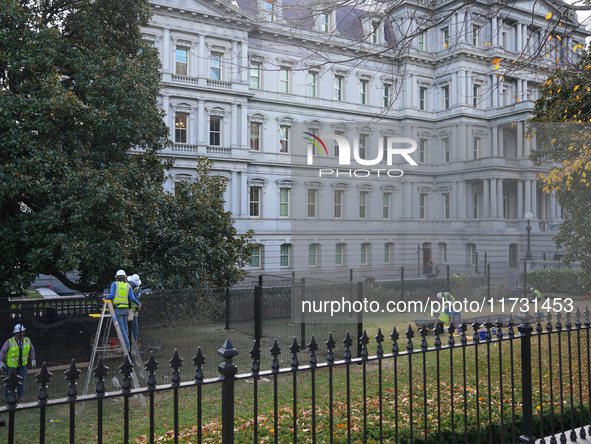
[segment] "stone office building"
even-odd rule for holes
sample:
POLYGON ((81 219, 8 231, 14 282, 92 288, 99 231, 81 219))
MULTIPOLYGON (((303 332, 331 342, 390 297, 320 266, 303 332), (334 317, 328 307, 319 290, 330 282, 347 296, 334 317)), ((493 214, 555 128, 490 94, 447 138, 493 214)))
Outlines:
MULTIPOLYGON (((453 1, 438 3, 434 16, 448 18, 422 32, 417 17, 423 13, 420 2, 402 3, 384 19, 366 4, 329 10, 280 0, 154 0, 152 24, 144 30, 144 39, 159 50, 162 66, 161 103, 174 145, 161 154, 176 160, 166 187, 173 193, 175 182, 191 179, 197 154, 215 160, 214 173, 227 177, 226 206, 233 214, 239 231, 254 229, 253 272, 337 274, 352 268, 381 280, 403 265, 413 274, 431 259, 436 266, 449 264, 457 271, 474 271, 478 254, 482 264, 484 252, 498 275, 516 274, 526 248, 525 212, 533 212, 532 251, 536 259, 555 253, 550 228, 561 222, 561 209, 553 196, 542 193, 536 186, 536 177, 545 168, 535 167, 527 158, 536 141, 524 139, 525 123, 536 99, 542 58, 503 78, 492 61, 508 62, 534 52, 547 24, 545 4, 539 4, 534 16, 530 2, 518 2, 505 12, 476 2, 469 8, 445 14, 456 6, 453 1), (414 139, 418 147, 411 155, 417 167, 397 159, 394 167, 403 171, 403 177, 321 177, 296 154, 303 132, 316 135, 331 133, 357 140, 360 158, 375 159, 380 139, 399 136, 414 139), (414 33, 406 54, 391 49, 405 34, 414 33)), ((332 166, 338 155, 338 143, 328 139, 325 156, 315 156, 315 164, 332 166)), ((576 57, 572 48, 586 37, 576 30, 564 38, 565 48, 557 57, 576 57)), ((565 26, 573 28, 576 18, 565 26)))

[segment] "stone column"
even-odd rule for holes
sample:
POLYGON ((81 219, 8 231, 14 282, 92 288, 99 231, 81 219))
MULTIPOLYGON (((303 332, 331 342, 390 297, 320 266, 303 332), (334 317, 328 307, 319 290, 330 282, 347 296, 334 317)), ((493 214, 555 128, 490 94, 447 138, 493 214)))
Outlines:
POLYGON ((489 217, 490 211, 490 195, 489 197, 490 191, 490 179, 484 179, 483 182, 483 204, 482 219, 486 219, 489 217))
MULTIPOLYGON (((240 65, 238 59, 238 42, 233 40, 231 43, 230 63, 226 65, 230 71, 228 77, 231 82, 235 82, 239 81, 239 67, 240 65)), ((223 75, 221 79, 224 79, 223 75)))
POLYGON ((165 113, 164 121, 169 130, 169 139, 172 139, 174 142, 174 136, 172 132, 171 119, 170 106, 169 99, 170 99, 168 95, 163 95, 163 109, 165 113))
POLYGON ((457 181, 453 183, 451 201, 452 218, 454 219, 458 219, 459 215, 459 181, 458 183, 457 181))
POLYGON ((248 149, 249 148, 248 129, 248 103, 239 104, 240 108, 240 134, 241 136, 238 144, 240 147, 248 149))
POLYGON ((522 23, 518 21, 516 25, 516 37, 517 51, 519 54, 522 50, 522 23))
POLYGON ((500 218, 504 218, 504 214, 503 207, 504 209, 503 188, 503 179, 498 179, 497 182, 497 217, 500 218))
POLYGON ((237 147, 237 140, 239 131, 238 124, 238 105, 234 103, 231 106, 231 127, 230 129, 231 135, 230 139, 231 143, 231 147, 237 147))
POLYGON ((205 77, 206 67, 206 60, 207 62, 205 43, 205 35, 201 34, 200 33, 199 38, 198 46, 199 44, 198 59, 199 63, 198 64, 198 77, 205 77))
POLYGON ((546 203, 547 201, 547 197, 546 193, 541 192, 540 213, 540 220, 544 221, 547 220, 547 207, 546 203))
POLYGON ((462 159, 466 159, 468 160, 473 159, 472 149, 473 145, 473 136, 472 131, 473 133, 472 125, 468 124, 464 130, 465 132, 463 140, 465 141, 465 145, 462 151, 462 159))
MULTIPOLYGON (((172 61, 171 59, 170 71, 172 74, 176 74, 176 51, 178 39, 174 38, 172 38, 171 57, 172 61)), ((190 57, 190 53, 189 50, 187 56, 190 57)))
POLYGON ((533 214, 535 220, 538 216, 537 215, 537 190, 535 180, 531 182, 531 211, 533 214))
POLYGON ((491 152, 493 157, 498 157, 499 153, 498 129, 498 127, 494 126, 492 128, 491 126, 492 134, 492 150, 491 152))
POLYGON ((504 148, 504 131, 503 129, 500 125, 498 128, 498 156, 501 157, 505 157, 504 148))
POLYGON ((248 81, 249 60, 248 57, 248 42, 245 41, 241 43, 241 68, 242 66, 241 75, 241 82, 243 83, 247 83, 248 81))
POLYGON ((491 32, 492 46, 494 47, 498 46, 498 24, 497 17, 493 16, 491 20, 491 32))
POLYGON ((492 108, 497 108, 498 106, 498 91, 497 78, 495 74, 491 74, 491 92, 492 108))
POLYGON ((419 196, 417 187, 415 182, 411 182, 412 203, 412 207, 411 208, 412 214, 411 216, 413 220, 418 221, 419 219, 419 196))
POLYGON ((402 217, 406 219, 412 218, 411 210, 412 206, 412 202, 411 201, 412 197, 411 186, 412 186, 411 182, 406 182, 402 185, 404 185, 403 206, 402 217))
MULTIPOLYGON (((241 202, 240 215, 243 217, 249 217, 249 194, 247 177, 247 173, 243 171, 244 172, 240 172, 240 192, 241 202)), ((262 202, 263 206, 267 202, 262 202)))
POLYGON ((466 15, 466 19, 465 24, 466 28, 465 41, 469 44, 473 43, 472 42, 472 19, 471 12, 467 10, 466 15))
POLYGON ((525 188, 524 192, 525 204, 523 212, 524 216, 527 212, 531 212, 531 194, 532 196, 531 187, 531 180, 529 179, 525 179, 524 184, 525 182, 525 188))
POLYGON ((493 146, 493 136, 493 131, 494 127, 490 127, 488 128, 487 139, 487 145, 486 152, 483 153, 482 157, 488 157, 493 156, 494 149, 493 146))
POLYGON ((497 190, 498 192, 497 184, 497 180, 496 178, 492 178, 491 180, 490 178, 490 194, 491 192, 490 201, 490 218, 494 218, 498 217, 497 210, 497 190))
POLYGON ((550 195, 549 201, 550 213, 550 220, 554 221, 556 218, 556 202, 555 191, 552 191, 550 195))
POLYGON ((206 133, 205 124, 206 124, 204 104, 204 99, 198 99, 197 127, 198 128, 197 133, 197 143, 202 146, 205 142, 204 136, 206 133))
POLYGON ((524 200, 523 181, 519 180, 517 182, 517 219, 522 219, 526 211, 524 211, 524 200))
POLYGON ((167 73, 171 72, 171 67, 170 58, 171 60, 170 51, 170 30, 164 28, 163 32, 162 45, 162 54, 163 72, 167 73))
POLYGON ((523 157, 523 153, 524 145, 523 147, 524 128, 525 122, 522 121, 518 121, 517 124, 517 136, 516 134, 517 140, 516 139, 517 147, 517 158, 521 158, 523 157))
POLYGON ((234 216, 239 214, 238 207, 239 188, 238 179, 238 172, 232 170, 231 174, 230 191, 230 210, 234 216))

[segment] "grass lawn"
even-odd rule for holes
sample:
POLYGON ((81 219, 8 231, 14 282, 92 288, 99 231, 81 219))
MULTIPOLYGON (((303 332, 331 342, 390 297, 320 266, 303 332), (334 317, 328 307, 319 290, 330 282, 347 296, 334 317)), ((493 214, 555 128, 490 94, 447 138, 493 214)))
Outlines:
MULTIPOLYGON (((387 442, 393 442, 396 436, 409 438, 411 420, 416 443, 423 442, 426 433, 428 442, 435 442, 438 430, 443 432, 443 442, 450 442, 452 425, 450 404, 454 405, 453 427, 461 436, 465 426, 472 442, 480 431, 483 442, 488 440, 489 417, 495 434, 494 442, 499 442, 501 410, 507 436, 512 415, 521 418, 521 391, 520 340, 515 340, 511 356, 511 343, 492 344, 415 354, 410 364, 408 355, 399 357, 395 366, 392 358, 382 361, 382 390, 380 398, 378 360, 362 365, 350 365, 350 388, 347 392, 347 366, 335 367, 332 373, 333 399, 332 410, 329 402, 330 372, 327 368, 315 370, 316 400, 315 409, 317 442, 328 442, 330 412, 333 412, 333 442, 347 442, 347 393, 350 400, 352 442, 362 442, 364 427, 364 408, 367 412, 368 442, 378 441, 380 419, 379 408, 382 399, 382 435, 387 442), (365 396, 363 390, 364 372, 367 385, 365 396)), ((225 331, 220 325, 199 327, 177 326, 152 336, 159 341, 157 384, 167 384, 171 373, 167 361, 172 358, 172 350, 175 346, 184 360, 181 381, 193 380, 195 370, 191 361, 196 351, 196 343, 207 344, 204 372, 206 378, 217 378, 217 366, 221 360, 215 353, 225 336, 231 335, 231 341, 240 354, 237 359, 240 374, 251 370, 247 355, 253 344, 253 337, 238 331, 225 331)), ((532 375, 534 382, 534 416, 539 419, 541 411, 548 420, 550 400, 549 387, 553 387, 555 414, 559 417, 560 383, 565 400, 570 396, 570 381, 574 383, 575 425, 578 425, 578 393, 584 393, 583 402, 588 404, 587 353, 589 349, 584 330, 581 339, 583 381, 578 381, 579 364, 575 358, 569 374, 567 332, 561 334, 562 376, 558 374, 558 335, 553 335, 551 349, 546 337, 542 337, 542 393, 540 397, 538 339, 532 339, 532 375), (551 378, 549 362, 553 365, 551 378)), ((267 377, 258 381, 258 442, 273 442, 276 433, 280 442, 292 442, 294 382, 292 373, 267 377), (278 390, 278 411, 276 428, 273 397, 275 378, 278 390)), ((414 315, 381 313, 365 317, 364 325, 370 337, 369 354, 375 354, 376 346, 374 337, 380 327, 385 337, 384 352, 389 354, 393 343, 389 337, 393 325, 397 325, 400 336, 398 343, 401 352, 406 350, 407 340, 404 334, 414 315)), ((253 378, 236 381, 236 443, 253 442, 253 378)), ((312 424, 311 371, 298 372, 296 381, 297 397, 298 438, 300 442, 311 442, 312 424)), ((219 384, 203 386, 203 421, 205 442, 220 442, 221 410, 219 384)), ((197 387, 190 387, 179 391, 179 419, 183 438, 179 442, 196 442, 197 387)), ((123 442, 123 402, 119 399, 109 399, 104 402, 104 442, 116 443, 123 442)), ((69 440, 69 406, 57 406, 47 410, 47 443, 63 443, 69 440)), ((156 435, 168 442, 167 432, 173 429, 173 391, 156 393, 156 435)), ((39 410, 28 410, 17 413, 16 443, 38 442, 39 410)), ((132 398, 130 416, 130 437, 137 442, 145 442, 149 427, 149 408, 132 398)), ((90 401, 76 420, 76 442, 96 442, 96 404, 90 401)), ((53 398, 65 396, 62 371, 55 371, 49 394, 53 398)), ((266 338, 262 345, 262 359, 270 368, 272 338, 266 338)), ((282 349, 281 368, 290 366, 289 340, 279 343, 282 349)), ((30 372, 27 382, 29 399, 34 399, 34 377, 30 372)), ((572 332, 570 356, 577 357, 577 334, 572 332)), ((148 332, 141 331, 140 341, 144 347, 152 346, 148 332)), ((321 351, 329 332, 318 327, 325 335, 316 337, 321 351)), ((109 379, 116 374, 119 361, 110 361, 109 379)), ((420 350, 421 338, 415 329, 414 350, 420 350)), ((578 297, 573 304, 584 310, 587 300, 578 297)), ((309 353, 301 351, 299 358, 301 366, 307 363, 309 353)), ((343 353, 342 338, 335 338, 338 352, 343 353)), ((6 440, 7 428, 0 430, 0 443, 6 440)), ((427 341, 429 348, 434 345, 434 336, 428 336, 427 341)), ((299 337, 299 326, 294 326, 292 335, 299 337)), ((449 338, 445 335, 440 339, 445 346, 449 338)), ((78 388, 80 394, 84 385, 81 378, 78 388)), ((319 353, 319 362, 324 362, 324 355, 319 353)), ((109 380, 107 390, 114 390, 109 380)), ((471 327, 467 336, 471 340, 471 327)), ((538 424, 535 435, 540 433, 538 424)))

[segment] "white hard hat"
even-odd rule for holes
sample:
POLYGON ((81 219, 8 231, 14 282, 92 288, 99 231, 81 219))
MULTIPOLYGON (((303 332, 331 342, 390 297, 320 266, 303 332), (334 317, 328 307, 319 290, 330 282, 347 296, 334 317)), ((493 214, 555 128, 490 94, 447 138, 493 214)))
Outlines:
POLYGON ((116 277, 122 276, 126 276, 126 274, 124 270, 118 270, 116 274, 116 277))
POLYGON ((127 278, 128 282, 129 282, 134 285, 139 286, 141 285, 141 281, 138 274, 135 274, 127 278))
POLYGON ((437 298, 441 299, 442 297, 442 293, 440 292, 436 295, 437 297, 437 298))
POLYGON ((532 288, 531 286, 530 291, 534 291, 535 290, 533 286, 532 288))
POLYGON ((14 334, 18 333, 23 332, 26 330, 24 326, 21 324, 16 324, 13 332, 14 334))

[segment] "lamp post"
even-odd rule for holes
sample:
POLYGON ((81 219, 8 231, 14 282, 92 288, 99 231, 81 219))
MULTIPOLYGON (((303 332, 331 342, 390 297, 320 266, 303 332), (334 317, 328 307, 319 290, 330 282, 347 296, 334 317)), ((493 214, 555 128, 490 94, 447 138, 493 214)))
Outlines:
POLYGON ((530 237, 531 227, 530 222, 533 218, 533 214, 531 212, 527 212, 524 217, 527 221, 527 227, 526 225, 527 235, 527 250, 524 259, 524 298, 528 299, 527 298, 527 261, 533 259, 530 247, 530 237))

